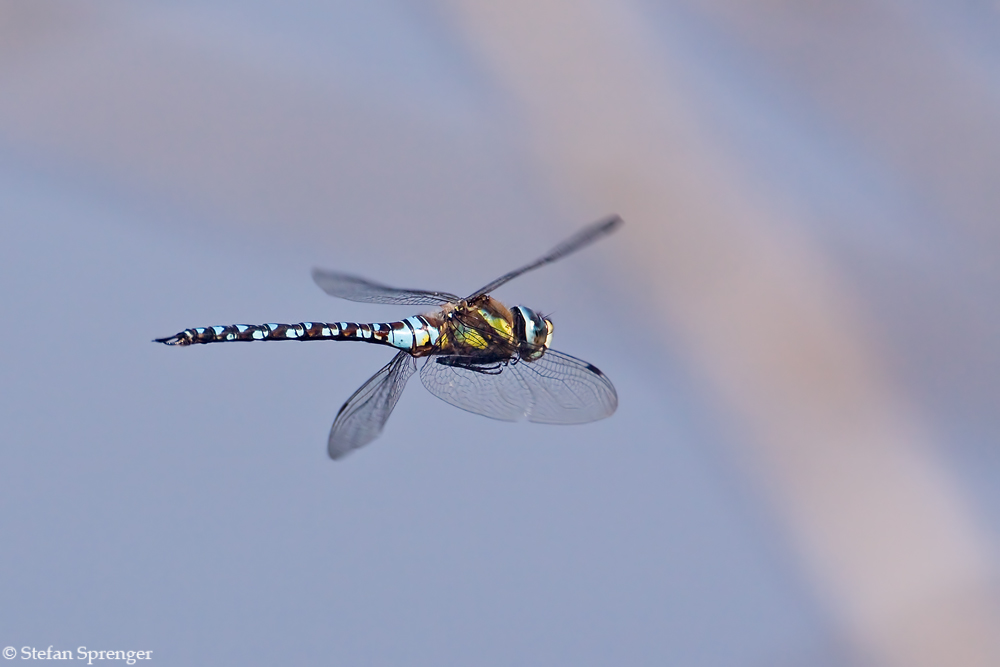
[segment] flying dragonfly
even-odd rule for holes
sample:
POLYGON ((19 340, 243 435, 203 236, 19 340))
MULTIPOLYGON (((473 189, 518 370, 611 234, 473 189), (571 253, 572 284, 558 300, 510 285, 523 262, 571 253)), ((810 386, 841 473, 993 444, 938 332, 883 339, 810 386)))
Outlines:
POLYGON ((594 365, 550 348, 554 324, 533 310, 519 305, 509 309, 489 295, 498 287, 527 272, 556 261, 611 233, 623 223, 621 217, 613 216, 586 227, 537 260, 497 278, 464 299, 451 293, 393 288, 345 273, 315 269, 312 278, 327 294, 356 302, 435 307, 432 311, 393 322, 379 323, 347 322, 249 325, 245 324, 192 328, 153 342, 174 346, 236 341, 309 340, 359 341, 394 347, 401 351, 353 394, 340 409, 329 433, 328 454, 336 460, 378 438, 411 375, 419 369, 422 383, 433 395, 463 410, 499 420, 516 421, 525 418, 535 423, 576 424, 599 420, 614 414, 618 404, 617 394, 610 380, 594 365))

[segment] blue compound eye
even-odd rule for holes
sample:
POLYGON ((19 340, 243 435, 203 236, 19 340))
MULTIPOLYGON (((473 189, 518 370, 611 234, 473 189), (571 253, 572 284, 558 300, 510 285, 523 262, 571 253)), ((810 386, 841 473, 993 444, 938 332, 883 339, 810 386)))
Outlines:
POLYGON ((521 351, 525 358, 531 359, 540 357, 544 352, 551 337, 551 324, 533 310, 523 306, 517 306, 513 308, 515 334, 519 342, 531 349, 521 351))

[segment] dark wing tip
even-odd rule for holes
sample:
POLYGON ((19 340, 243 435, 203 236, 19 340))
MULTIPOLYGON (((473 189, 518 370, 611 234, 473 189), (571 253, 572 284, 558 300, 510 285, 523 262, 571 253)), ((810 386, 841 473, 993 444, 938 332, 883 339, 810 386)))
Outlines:
POLYGON ((610 231, 624 224, 624 220, 620 215, 616 214, 612 214, 604 223, 600 228, 610 231))
POLYGON ((589 228, 589 235, 591 238, 611 233, 624 224, 623 218, 617 214, 612 214, 607 217, 592 224, 589 228))

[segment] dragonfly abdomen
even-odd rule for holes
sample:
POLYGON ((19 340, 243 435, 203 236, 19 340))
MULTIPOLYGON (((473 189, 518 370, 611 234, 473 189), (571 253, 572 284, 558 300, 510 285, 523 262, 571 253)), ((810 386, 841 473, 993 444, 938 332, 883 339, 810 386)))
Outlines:
POLYGON ((378 323, 362 323, 346 322, 330 323, 302 322, 295 324, 269 323, 260 325, 237 324, 186 329, 173 336, 154 340, 169 345, 182 346, 223 342, 244 342, 278 340, 351 340, 386 345, 417 354, 432 347, 439 337, 439 329, 422 316, 414 316, 398 322, 378 323))

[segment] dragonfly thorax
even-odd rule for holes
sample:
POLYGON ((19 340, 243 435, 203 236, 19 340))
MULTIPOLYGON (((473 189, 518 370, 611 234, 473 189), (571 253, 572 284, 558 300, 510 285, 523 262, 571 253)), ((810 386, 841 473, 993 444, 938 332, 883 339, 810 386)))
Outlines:
POLYGON ((518 305, 511 309, 514 322, 514 332, 520 347, 520 356, 527 361, 532 361, 541 357, 548 348, 551 342, 553 330, 552 322, 529 308, 518 305))

